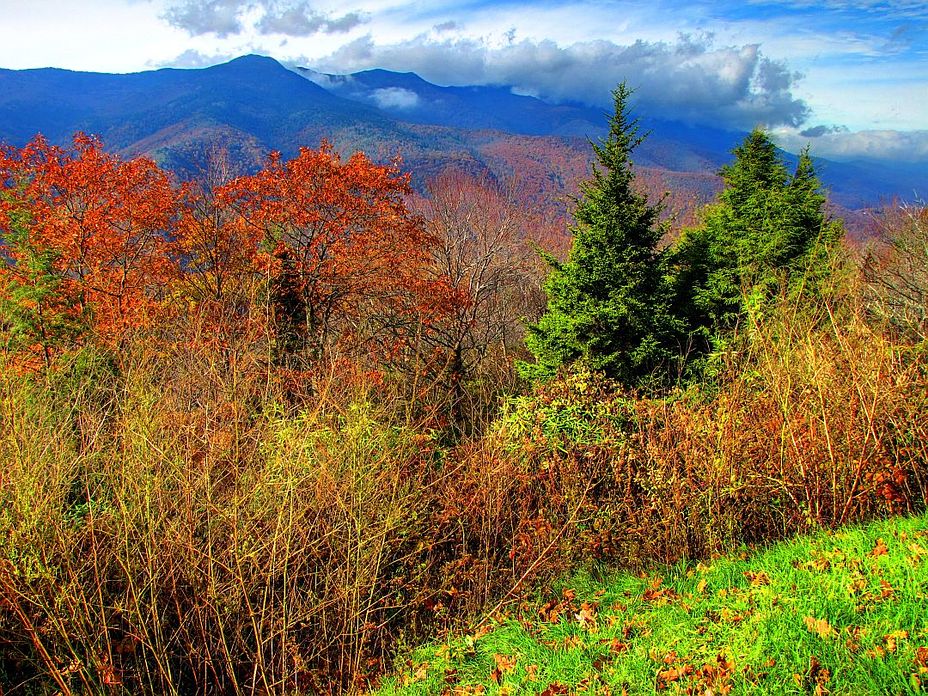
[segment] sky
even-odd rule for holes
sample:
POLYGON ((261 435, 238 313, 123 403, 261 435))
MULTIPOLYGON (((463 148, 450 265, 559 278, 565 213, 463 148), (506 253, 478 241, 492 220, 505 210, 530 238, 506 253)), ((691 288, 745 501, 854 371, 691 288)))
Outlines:
POLYGON ((286 63, 339 74, 377 67, 416 73, 437 84, 502 84, 543 99, 608 106, 611 89, 622 79, 637 89, 636 101, 648 115, 745 130, 757 125, 767 127, 785 148, 795 150, 810 143, 814 154, 839 158, 873 157, 925 162, 928 158, 928 8, 926 0, 592 0, 416 1, 382 0, 0 0, 0 69, 51 67, 104 72, 133 72, 166 67, 204 68, 250 52, 268 55, 286 63))

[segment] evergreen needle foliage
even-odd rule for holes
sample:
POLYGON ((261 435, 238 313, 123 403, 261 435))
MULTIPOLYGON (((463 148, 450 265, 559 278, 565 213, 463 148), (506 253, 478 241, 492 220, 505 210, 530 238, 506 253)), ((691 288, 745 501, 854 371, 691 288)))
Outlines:
POLYGON ((7 273, 0 275, 0 334, 4 339, 0 344, 8 350, 21 350, 34 353, 46 368, 50 365, 51 357, 56 350, 71 343, 79 330, 79 316, 62 298, 62 281, 55 269, 56 256, 51 250, 43 249, 34 244, 30 232, 31 219, 28 209, 13 206, 8 215, 8 227, 4 235, 0 236, 0 264, 6 264, 7 273))
POLYGON ((734 162, 720 170, 725 186, 716 203, 705 208, 702 226, 686 231, 675 249, 677 312, 688 319, 691 329, 713 336, 729 331, 736 327, 750 307, 756 307, 785 288, 791 295, 819 296, 821 281, 828 275, 830 251, 844 235, 843 225, 827 216, 820 183, 807 149, 801 153, 795 173, 790 177, 769 135, 756 128, 734 152, 734 162))
POLYGON ((631 153, 644 139, 628 111, 629 88, 623 82, 614 92, 614 113, 609 120, 609 136, 599 144, 592 144, 596 156, 591 179, 582 184, 574 215, 576 220, 573 243, 567 262, 561 263, 548 256, 552 271, 546 283, 547 310, 536 325, 529 326, 526 344, 537 362, 519 366, 523 376, 536 380, 552 378, 561 366, 581 360, 594 369, 627 386, 637 386, 652 380, 669 364, 676 351, 671 349, 678 323, 670 312, 669 289, 663 274, 663 254, 657 249, 665 227, 659 223, 660 205, 650 205, 645 196, 634 190, 631 153))

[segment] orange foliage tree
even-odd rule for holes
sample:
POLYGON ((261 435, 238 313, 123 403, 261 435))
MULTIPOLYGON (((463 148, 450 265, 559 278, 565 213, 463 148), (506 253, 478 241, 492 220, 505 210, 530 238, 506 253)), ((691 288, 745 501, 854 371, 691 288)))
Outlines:
POLYGON ((78 134, 69 148, 59 148, 38 137, 25 147, 0 150, 0 310, 5 335, 15 335, 48 365, 56 351, 78 343, 89 335, 109 346, 117 346, 126 333, 165 313, 168 297, 181 299, 197 315, 198 326, 220 329, 212 338, 221 342, 234 334, 267 335, 279 363, 301 368, 328 354, 387 362, 428 344, 420 340, 460 297, 429 265, 437 239, 407 207, 410 179, 394 165, 376 165, 360 152, 344 160, 326 143, 286 161, 274 153, 259 173, 230 179, 227 163, 220 157, 202 180, 178 186, 149 158, 125 160, 104 152, 96 138, 78 134))
POLYGON ((272 154, 263 170, 254 175, 236 178, 218 193, 237 210, 239 224, 252 227, 247 234, 257 238, 269 269, 271 306, 276 333, 278 358, 285 361, 297 356, 316 360, 331 349, 388 359, 409 343, 410 336, 437 316, 452 299, 445 282, 429 278, 424 271, 434 239, 408 210, 405 199, 410 192, 408 175, 402 175, 396 166, 376 165, 360 152, 344 160, 325 141, 318 151, 303 147, 296 158, 284 162, 278 153, 272 154))
POLYGON ((204 309, 212 324, 219 323, 223 329, 233 329, 252 315, 256 300, 260 297, 267 264, 261 251, 261 231, 259 226, 249 224, 230 201, 227 189, 231 178, 229 161, 225 153, 219 152, 212 156, 203 177, 182 187, 175 231, 175 248, 182 271, 181 278, 184 298, 204 309))
POLYGON ((47 358, 52 337, 46 329, 62 324, 47 314, 69 315, 72 324, 93 332, 111 346, 128 330, 143 325, 157 308, 159 296, 176 269, 170 258, 171 234, 177 193, 167 175, 150 159, 140 158, 125 161, 104 152, 96 139, 78 133, 68 150, 51 145, 40 135, 22 149, 7 147, 0 151, 0 223, 5 261, 0 267, 7 300, 21 300, 20 307, 42 318, 43 329, 34 332, 47 358), (34 292, 31 301, 25 289, 40 282, 55 289, 54 298, 46 297, 43 308, 34 292))

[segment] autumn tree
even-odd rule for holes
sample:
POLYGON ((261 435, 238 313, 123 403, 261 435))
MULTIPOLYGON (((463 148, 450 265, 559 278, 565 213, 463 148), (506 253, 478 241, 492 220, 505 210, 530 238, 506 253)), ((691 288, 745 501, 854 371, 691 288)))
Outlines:
POLYGON ((206 307, 225 325, 243 321, 260 291, 261 280, 267 267, 260 248, 261 230, 246 220, 231 199, 228 186, 233 178, 227 152, 216 150, 210 156, 202 176, 184 185, 181 191, 175 234, 175 252, 184 271, 181 280, 186 290, 185 294, 194 302, 206 307))
POLYGON ((275 153, 261 172, 234 180, 222 192, 237 208, 242 220, 253 226, 269 264, 271 280, 271 299, 278 339, 278 354, 283 360, 302 355, 314 361, 333 348, 383 357, 393 351, 416 329, 417 322, 440 310, 445 298, 441 287, 428 279, 424 273, 433 239, 407 209, 405 198, 410 192, 409 178, 392 165, 376 165, 360 152, 344 160, 325 142, 318 151, 302 147, 298 156, 286 162, 275 153))
POLYGON ((548 302, 547 310, 538 323, 530 326, 526 343, 537 362, 521 366, 522 373, 531 379, 545 379, 554 375, 561 366, 581 359, 592 368, 631 387, 664 375, 676 359, 677 320, 669 313, 670 293, 663 275, 663 256, 658 246, 665 229, 659 222, 660 206, 650 205, 645 196, 635 190, 631 153, 644 140, 628 111, 629 90, 624 83, 614 91, 614 114, 609 118, 609 136, 593 147, 596 158, 591 179, 583 183, 576 203, 574 237, 568 260, 564 264, 550 257, 552 271, 545 285, 548 302))
POLYGON ((0 155, 0 224, 7 246, 4 274, 15 285, 31 274, 38 273, 70 315, 106 342, 113 343, 127 330, 143 324, 158 307, 159 296, 175 269, 169 251, 176 193, 169 179, 151 160, 140 158, 124 161, 103 151, 99 141, 79 133, 68 150, 54 146, 39 136, 22 149, 6 147, 0 155))
POLYGON ((430 273, 436 283, 447 283, 456 300, 442 318, 431 326, 425 337, 426 342, 438 347, 445 356, 444 367, 456 413, 462 417, 463 403, 467 396, 466 383, 478 373, 487 358, 494 353, 507 363, 505 356, 522 341, 524 331, 521 318, 531 313, 535 284, 533 278, 534 254, 527 241, 532 216, 520 203, 516 187, 511 183, 500 183, 485 177, 474 177, 458 172, 448 171, 429 182, 425 197, 418 200, 416 209, 424 218, 427 231, 434 240, 430 250, 430 273))
POLYGON ((884 208, 876 218, 875 244, 868 252, 863 266, 868 308, 873 316, 887 322, 897 333, 922 342, 928 341, 928 207, 924 203, 912 204, 897 202, 884 208))

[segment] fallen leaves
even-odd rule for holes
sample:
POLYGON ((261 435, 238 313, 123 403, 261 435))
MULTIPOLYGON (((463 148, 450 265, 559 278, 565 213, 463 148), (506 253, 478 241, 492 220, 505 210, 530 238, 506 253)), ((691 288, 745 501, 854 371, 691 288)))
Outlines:
POLYGON ((695 669, 692 665, 687 664, 680 667, 676 667, 661 671, 657 674, 658 684, 658 690, 666 689, 668 684, 678 681, 684 677, 694 673, 695 669))
POLYGON ((679 595, 672 587, 663 587, 663 577, 657 576, 650 584, 641 597, 642 601, 660 606, 679 599, 679 595))
POLYGON ((532 682, 538 681, 538 673, 539 667, 537 664, 533 664, 526 667, 526 677, 527 681, 532 682))
POLYGON ((464 685, 453 688, 447 693, 451 696, 484 696, 486 693, 486 688, 482 685, 464 685))
POLYGON ((412 670, 411 673, 407 672, 403 678, 403 685, 409 685, 423 681, 427 678, 430 665, 428 662, 423 662, 416 665, 410 665, 412 670))
POLYGON ((891 633, 884 636, 884 644, 888 653, 895 653, 896 651, 898 642, 906 640, 909 638, 909 633, 905 630, 900 630, 891 633))
POLYGON ((552 599, 543 605, 539 610, 538 615, 542 622, 551 623, 557 623, 563 612, 563 606, 560 601, 552 599))
POLYGON ((722 576, 700 577, 695 570, 687 574, 686 591, 679 595, 676 583, 655 573, 643 573, 628 585, 595 595, 567 588, 552 596, 541 608, 523 607, 536 632, 529 633, 556 654, 571 653, 570 661, 582 660, 587 673, 568 679, 565 673, 538 665, 517 668, 514 655, 492 652, 492 681, 485 682, 493 693, 518 693, 529 689, 543 694, 636 692, 631 683, 614 683, 616 674, 648 656, 644 691, 712 696, 722 696, 744 688, 764 691, 785 677, 797 692, 816 694, 841 693, 847 687, 845 674, 838 678, 834 651, 885 662, 886 667, 897 666, 916 692, 928 683, 928 647, 914 642, 924 634, 906 625, 881 624, 879 618, 890 606, 875 607, 875 603, 906 602, 911 591, 897 571, 890 549, 901 552, 913 564, 924 556, 911 538, 896 548, 897 535, 863 542, 849 537, 848 548, 814 549, 792 563, 792 583, 778 571, 741 566, 722 576), (731 636, 764 624, 768 617, 782 610, 797 611, 797 629, 808 637, 793 642, 806 650, 748 662, 748 658, 731 654, 731 636), (825 601, 813 593, 823 583, 837 591, 825 601), (808 647, 818 641, 828 659, 810 654, 808 647), (858 609, 856 625, 849 625, 846 609, 858 609), (679 621, 678 612, 686 613, 678 634, 668 621, 679 621))
POLYGON ((819 659, 813 655, 810 659, 809 667, 804 674, 794 673, 793 677, 797 684, 803 691, 812 693, 816 696, 823 696, 828 693, 827 685, 831 679, 831 673, 829 669, 823 667, 819 659))
POLYGON ((584 602, 581 606, 580 611, 575 614, 575 618, 583 629, 588 630, 595 630, 597 626, 597 608, 595 604, 591 604, 584 602))
POLYGON ((628 651, 630 646, 625 642, 617 638, 610 640, 601 642, 608 642, 609 647, 610 651, 613 655, 619 655, 628 651))
POLYGON ((748 571, 743 573, 744 577, 747 578, 752 587, 757 587, 770 585, 771 581, 770 578, 766 572, 760 571, 754 572, 748 571))
POLYGON ((491 673, 491 679, 498 685, 502 683, 503 676, 514 671, 517 663, 517 657, 495 653, 494 657, 495 667, 491 673))
POLYGON ((928 669, 928 647, 921 646, 916 649, 916 665, 922 668, 928 669))
POLYGON ((886 544, 882 538, 879 538, 876 543, 873 549, 869 555, 874 558, 879 557, 884 555, 888 555, 888 548, 886 544))
POLYGON ((698 668, 687 659, 679 657, 676 652, 672 651, 665 655, 661 661, 667 667, 658 671, 655 677, 655 690, 660 691, 667 690, 673 685, 677 684, 679 688, 687 687, 683 693, 705 696, 722 696, 730 693, 733 689, 734 663, 726 656, 720 653, 716 657, 714 661, 707 662, 698 668))
POLYGON ((821 638, 828 639, 835 637, 838 634, 826 619, 818 619, 808 615, 804 620, 806 626, 808 630, 821 638))

